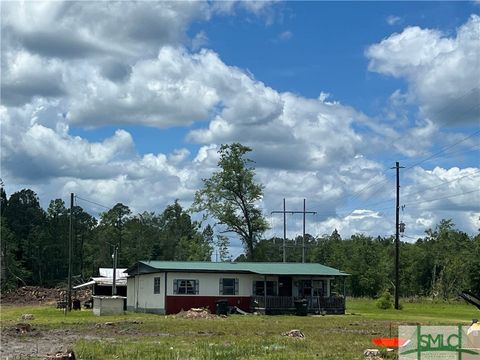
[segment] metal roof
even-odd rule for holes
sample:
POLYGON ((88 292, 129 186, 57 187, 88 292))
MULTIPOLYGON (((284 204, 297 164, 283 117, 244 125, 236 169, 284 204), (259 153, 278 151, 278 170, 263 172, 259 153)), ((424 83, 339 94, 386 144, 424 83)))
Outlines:
POLYGON ((264 275, 311 275, 334 276, 347 276, 348 274, 336 269, 317 263, 276 263, 254 262, 190 262, 168 261, 141 261, 126 271, 131 277, 138 273, 135 269, 142 268, 141 273, 148 273, 162 271, 195 272, 225 272, 252 273, 264 275))
MULTIPOLYGON (((113 268, 99 268, 99 273, 100 277, 104 277, 113 278, 113 268)), ((116 277, 117 279, 121 278, 125 278, 126 276, 127 275, 123 273, 128 269, 124 268, 117 268, 116 271, 116 277)))
MULTIPOLYGON (((73 289, 78 289, 96 284, 102 286, 112 286, 113 284, 113 278, 101 277, 93 277, 90 279, 92 280, 87 282, 73 287, 73 289)), ((126 286, 127 284, 127 278, 125 277, 126 273, 125 275, 124 273, 122 278, 116 279, 116 286, 126 286)))

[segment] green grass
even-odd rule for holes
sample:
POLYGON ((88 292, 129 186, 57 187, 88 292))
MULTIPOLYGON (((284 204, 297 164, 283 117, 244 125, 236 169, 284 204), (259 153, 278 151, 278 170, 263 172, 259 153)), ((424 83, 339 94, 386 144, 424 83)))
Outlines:
POLYGON ((74 349, 79 359, 280 359, 360 359, 365 348, 372 347, 371 338, 376 337, 395 335, 398 324, 444 324, 461 323, 466 325, 479 313, 474 307, 461 304, 433 304, 429 302, 411 303, 403 303, 403 311, 377 309, 373 300, 359 299, 347 299, 347 315, 298 317, 294 316, 248 316, 236 315, 213 320, 199 319, 183 319, 170 316, 130 313, 120 316, 95 317, 91 311, 72 312, 65 316, 62 311, 43 306, 31 307, 19 307, 5 306, 1 309, 2 327, 12 326, 19 321, 21 314, 30 313, 36 317, 30 323, 43 331, 67 329, 78 334, 78 340, 74 345, 74 349), (306 336, 305 340, 284 337, 281 334, 292 329, 300 329, 306 336), (114 325, 104 325, 110 321, 114 325))
POLYGON ((399 321, 404 323, 409 322, 418 322, 424 324, 456 324, 460 322, 470 323, 473 317, 478 317, 478 313, 473 306, 463 303, 447 303, 441 302, 435 303, 428 300, 424 300, 417 302, 411 302, 401 301, 402 310, 388 309, 390 310, 381 310, 376 307, 374 301, 370 299, 347 299, 347 313, 354 314, 376 320, 382 320, 399 321))

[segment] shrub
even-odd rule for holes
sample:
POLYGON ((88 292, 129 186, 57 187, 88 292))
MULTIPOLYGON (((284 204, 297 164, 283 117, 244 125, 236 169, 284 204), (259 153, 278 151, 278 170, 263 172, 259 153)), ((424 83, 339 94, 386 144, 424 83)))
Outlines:
POLYGON ((393 298, 389 291, 387 290, 385 290, 377 300, 376 302, 376 306, 381 309, 385 310, 387 309, 391 309, 393 306, 393 298))

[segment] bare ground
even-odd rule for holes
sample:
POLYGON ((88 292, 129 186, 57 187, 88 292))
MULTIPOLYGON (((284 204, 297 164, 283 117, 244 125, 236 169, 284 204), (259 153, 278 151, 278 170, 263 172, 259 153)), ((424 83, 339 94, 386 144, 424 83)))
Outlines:
MULTIPOLYGON (((120 321, 116 322, 101 322, 94 324, 90 324, 86 327, 73 329, 52 329, 40 326, 32 326, 26 331, 22 331, 18 329, 24 330, 27 323, 23 324, 18 324, 8 327, 2 327, 1 334, 0 359, 8 360, 29 358, 34 359, 44 359, 48 353, 64 352, 73 348, 73 344, 79 340, 89 340, 118 341, 118 336, 141 336, 142 333, 138 331, 138 327, 143 323, 138 321, 120 321)), ((167 333, 151 333, 150 336, 172 336, 167 333)))
POLYGON ((58 351, 67 351, 78 339, 97 339, 100 337, 81 334, 67 330, 52 330, 33 328, 28 332, 22 334, 18 332, 15 326, 7 329, 2 329, 1 338, 0 358, 7 360, 24 358, 41 359, 45 358, 48 353, 54 353, 58 351))

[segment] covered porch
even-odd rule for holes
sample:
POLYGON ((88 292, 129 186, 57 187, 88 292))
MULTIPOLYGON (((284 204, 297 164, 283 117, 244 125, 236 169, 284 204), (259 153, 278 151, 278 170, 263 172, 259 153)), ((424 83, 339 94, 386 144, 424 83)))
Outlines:
POLYGON ((341 296, 328 296, 330 297, 316 296, 298 297, 292 296, 251 296, 251 311, 266 314, 293 314, 296 312, 295 301, 300 300, 306 300, 308 304, 308 313, 313 314, 345 314, 345 297, 341 296))
POLYGON ((297 312, 296 302, 303 301, 307 306, 307 312, 311 314, 345 314, 345 297, 344 293, 345 285, 345 273, 338 277, 330 276, 304 276, 300 275, 294 276, 264 276, 262 280, 258 279, 254 281, 253 294, 250 309, 253 312, 257 312, 265 314, 292 314, 297 312), (343 295, 338 294, 339 287, 342 289, 343 295), (341 280, 335 285, 336 280, 341 280), (337 292, 332 291, 336 288, 337 292))

